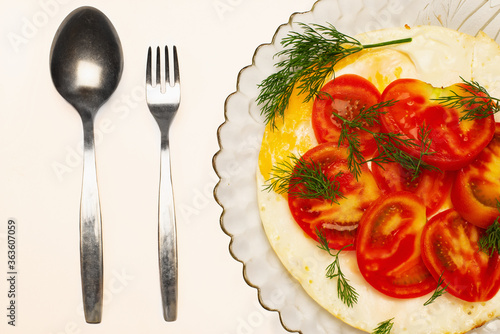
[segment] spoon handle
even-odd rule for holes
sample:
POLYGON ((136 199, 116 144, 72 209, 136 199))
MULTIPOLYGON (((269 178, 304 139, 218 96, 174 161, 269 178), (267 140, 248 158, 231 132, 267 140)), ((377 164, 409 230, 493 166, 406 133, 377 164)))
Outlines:
POLYGON ((174 207, 173 190, 171 177, 169 143, 168 136, 162 136, 161 146, 160 165, 159 207, 158 237, 159 239, 159 261, 160 281, 164 319, 167 321, 175 321, 177 316, 178 277, 177 243, 175 214, 174 207))
POLYGON ((92 120, 84 123, 84 136, 83 173, 82 188, 80 208, 80 247, 81 267, 82 289, 85 318, 88 323, 100 323, 101 319, 103 298, 103 261, 102 248, 101 217, 99 197, 97 182, 93 124, 92 120))

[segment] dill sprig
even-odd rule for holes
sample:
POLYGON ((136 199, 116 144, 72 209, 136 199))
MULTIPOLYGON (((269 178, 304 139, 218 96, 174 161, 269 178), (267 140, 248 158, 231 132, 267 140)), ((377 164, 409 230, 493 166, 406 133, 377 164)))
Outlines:
POLYGON ((459 119, 461 121, 468 120, 483 119, 500 111, 500 99, 491 96, 484 87, 474 80, 468 81, 462 77, 460 77, 464 84, 460 88, 461 92, 451 91, 452 95, 440 97, 435 99, 442 105, 447 107, 460 109, 463 108, 462 114, 459 119))
POLYGON ((265 79, 259 84, 260 92, 257 98, 258 105, 261 106, 261 114, 265 116, 266 124, 270 123, 272 128, 276 127, 275 120, 277 116, 283 117, 294 87, 298 88, 300 94, 305 94, 305 103, 317 95, 328 77, 334 75, 334 66, 341 60, 350 55, 366 49, 411 42, 412 38, 407 38, 372 44, 363 45, 356 39, 338 31, 332 24, 325 26, 317 24, 310 25, 298 23, 304 31, 300 32, 292 31, 280 42, 284 49, 276 54, 275 57, 285 57, 275 65, 279 70, 265 79))
POLYGON ((432 303, 439 297, 446 293, 446 289, 447 289, 449 284, 448 283, 445 287, 441 287, 441 286, 444 282, 443 276, 444 272, 445 271, 443 271, 440 276, 438 281, 436 289, 433 294, 423 305, 426 306, 430 305, 432 303))
POLYGON ((352 244, 345 246, 339 250, 334 254, 328 244, 326 237, 316 228, 316 234, 320 243, 319 248, 326 251, 330 256, 334 257, 334 261, 326 268, 326 277, 330 279, 337 277, 337 294, 341 301, 349 307, 353 307, 353 305, 357 303, 359 295, 353 286, 349 284, 349 280, 345 276, 340 267, 340 260, 339 255, 345 248, 353 246, 352 244))
POLYGON ((352 131, 356 129, 366 131, 375 136, 377 134, 367 129, 366 126, 371 127, 380 123, 379 116, 381 108, 389 107, 395 103, 391 100, 389 101, 384 101, 360 110, 358 114, 350 120, 335 113, 335 111, 332 115, 342 121, 338 144, 339 148, 346 141, 348 153, 347 164, 349 169, 356 179, 361 175, 361 165, 366 162, 361 150, 361 145, 358 132, 352 131))
POLYGON ((414 181, 420 174, 424 170, 434 170, 439 171, 439 168, 427 163, 423 160, 425 156, 429 156, 435 154, 430 148, 433 140, 429 137, 430 131, 429 127, 424 123, 419 129, 418 136, 418 140, 406 138, 402 134, 388 133, 380 133, 374 135, 379 153, 379 155, 369 160, 377 164, 383 168, 383 163, 393 162, 397 162, 406 170, 412 172, 412 177, 411 181, 414 181), (401 149, 401 147, 405 147, 418 150, 420 152, 418 158, 411 155, 401 149))
POLYGON ((412 173, 412 181, 416 179, 423 169, 432 170, 438 170, 438 168, 427 163, 423 160, 425 156, 435 154, 430 149, 432 141, 429 136, 430 132, 429 127, 424 124, 419 129, 418 140, 407 138, 403 134, 379 132, 372 131, 367 127, 372 127, 375 123, 379 123, 378 114, 383 113, 380 109, 392 106, 395 102, 391 100, 378 103, 370 107, 361 109, 358 114, 351 120, 334 113, 331 114, 342 122, 338 145, 340 146, 343 142, 347 142, 348 156, 347 161, 348 167, 351 172, 357 179, 361 173, 361 165, 370 161, 382 167, 384 163, 395 162, 399 163, 402 167, 412 173), (379 155, 366 161, 361 151, 361 145, 358 134, 352 130, 356 129, 367 132, 372 135, 376 143, 379 155), (411 155, 402 150, 401 147, 405 147, 419 150, 420 154, 418 158, 411 155))
POLYGON ((316 162, 311 159, 305 160, 292 155, 289 160, 281 161, 271 169, 271 176, 267 181, 264 190, 270 191, 274 191, 280 194, 289 193, 287 194, 301 198, 312 199, 323 199, 338 204, 338 199, 345 198, 340 189, 340 184, 337 179, 342 173, 340 172, 331 177, 325 174, 320 163, 316 162), (297 186, 302 185, 302 187, 297 186))
MULTIPOLYGON (((495 252, 500 254, 500 226, 499 217, 497 217, 493 223, 487 228, 485 234, 479 239, 478 243, 480 250, 488 254, 490 257, 494 255, 495 252)), ((496 202, 496 206, 500 214, 500 202, 497 198, 496 202)))
POLYGON ((372 333, 373 334, 389 334, 393 328, 394 322, 393 323, 394 318, 392 318, 380 323, 379 323, 377 329, 376 327, 372 333))

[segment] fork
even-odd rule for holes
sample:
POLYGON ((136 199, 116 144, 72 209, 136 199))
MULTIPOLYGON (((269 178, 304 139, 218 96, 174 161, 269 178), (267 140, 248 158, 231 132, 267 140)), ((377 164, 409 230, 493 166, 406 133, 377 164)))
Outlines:
POLYGON ((169 52, 168 46, 165 46, 165 60, 163 84, 160 57, 160 46, 156 50, 156 65, 152 61, 152 47, 148 49, 146 72, 146 98, 147 104, 160 129, 161 137, 160 166, 159 194, 158 203, 158 248, 160 280, 163 314, 165 321, 175 321, 177 317, 178 277, 178 267, 177 244, 175 214, 173 193, 170 164, 169 133, 171 124, 180 104, 180 81, 177 50, 173 45, 173 84, 170 77, 169 52), (155 82, 153 82, 153 73, 155 73, 155 82))

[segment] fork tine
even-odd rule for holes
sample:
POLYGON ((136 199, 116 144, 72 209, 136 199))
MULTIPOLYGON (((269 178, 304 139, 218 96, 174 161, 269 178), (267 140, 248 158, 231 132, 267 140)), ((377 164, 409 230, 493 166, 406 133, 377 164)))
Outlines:
POLYGON ((169 57, 169 53, 168 46, 165 46, 165 79, 167 84, 170 85, 170 72, 169 57))
POLYGON ((148 49, 147 61, 146 70, 146 84, 148 85, 152 85, 152 81, 151 74, 152 70, 151 67, 152 49, 150 46, 148 49))
POLYGON ((175 84, 179 84, 180 80, 179 66, 178 64, 177 49, 175 45, 173 47, 174 69, 174 82, 175 84))
POLYGON ((161 48, 157 47, 156 68, 156 84, 161 86, 161 73, 160 56, 160 49, 161 48))

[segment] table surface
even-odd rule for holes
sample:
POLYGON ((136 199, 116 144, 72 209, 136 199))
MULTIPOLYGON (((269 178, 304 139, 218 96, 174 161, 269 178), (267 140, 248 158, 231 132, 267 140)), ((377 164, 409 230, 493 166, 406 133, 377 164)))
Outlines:
POLYGON ((212 157, 218 151, 217 128, 224 120, 224 101, 235 90, 238 71, 250 63, 257 45, 270 42, 279 25, 287 22, 291 13, 311 10, 315 0, 153 0, 133 1, 75 0, 34 0, 12 1, 0 0, 1 49, 0 84, 0 277, 0 332, 58 334, 89 333, 203 333, 232 334, 287 333, 282 327, 277 313, 265 310, 258 302, 257 291, 244 282, 241 264, 232 258, 228 249, 230 238, 222 232, 219 222, 221 210, 213 198, 213 189, 218 179, 212 167, 212 157), (113 23, 120 37, 124 54, 124 72, 118 89, 96 116, 96 154, 104 236, 105 286, 103 322, 97 325, 85 324, 82 313, 79 262, 78 220, 82 169, 82 131, 79 116, 56 92, 49 74, 49 54, 53 36, 65 16, 76 8, 85 5, 93 6, 104 12, 113 23), (157 268, 156 218, 159 163, 159 132, 144 100, 144 77, 147 46, 175 43, 179 51, 182 85, 182 104, 171 131, 172 170, 177 214, 180 272, 178 321, 170 323, 164 322, 161 315, 157 268), (7 296, 10 290, 7 246, 9 221, 16 224, 16 266, 15 297, 7 296), (10 326, 7 307, 15 300, 15 326, 10 326))

